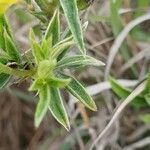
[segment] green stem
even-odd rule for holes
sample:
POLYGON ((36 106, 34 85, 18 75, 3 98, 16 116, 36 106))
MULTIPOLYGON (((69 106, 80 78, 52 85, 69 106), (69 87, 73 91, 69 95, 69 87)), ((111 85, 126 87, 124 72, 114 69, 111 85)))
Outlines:
POLYGON ((0 65, 0 73, 3 73, 12 75, 22 77, 33 77, 35 74, 35 70, 25 70, 13 69, 5 65, 1 64, 0 65))

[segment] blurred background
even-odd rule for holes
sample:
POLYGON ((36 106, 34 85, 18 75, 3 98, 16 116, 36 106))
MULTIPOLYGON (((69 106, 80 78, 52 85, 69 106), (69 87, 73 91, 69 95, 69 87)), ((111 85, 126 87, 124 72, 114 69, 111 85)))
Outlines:
MULTIPOLYGON (((84 84, 90 94, 94 99, 98 108, 98 112, 92 112, 80 104, 76 103, 74 98, 62 91, 67 110, 70 117, 71 126, 71 130, 68 132, 54 120, 49 112, 38 129, 34 129, 34 115, 37 97, 35 93, 29 93, 28 89, 30 82, 25 80, 19 81, 14 79, 9 87, 0 92, 0 150, 88 150, 93 142, 106 126, 110 119, 111 119, 115 109, 126 97, 126 95, 117 93, 107 80, 105 82, 106 74, 106 67, 86 67, 70 72, 75 76, 84 84)), ((84 32, 87 52, 90 55, 106 63, 111 60, 114 62, 110 69, 111 75, 119 84, 117 88, 122 90, 120 86, 124 88, 133 89, 137 83, 145 77, 150 67, 150 20, 139 23, 126 35, 123 43, 119 49, 115 58, 111 58, 110 51, 119 34, 123 29, 128 28, 129 23, 135 23, 134 21, 139 19, 145 15, 150 13, 150 0, 123 0, 119 2, 113 3, 113 0, 95 0, 91 6, 85 11, 81 11, 81 20, 84 22, 88 20, 89 24, 85 34, 84 32)), ((97 143, 95 149, 98 150, 150 150, 150 107, 147 105, 133 103, 128 105, 121 116, 108 131, 105 137, 97 143)), ((18 5, 11 8, 7 13, 17 41, 21 51, 24 52, 30 48, 28 37, 29 30, 32 26, 37 33, 40 31, 39 21, 27 12, 27 8, 21 5, 18 5)))

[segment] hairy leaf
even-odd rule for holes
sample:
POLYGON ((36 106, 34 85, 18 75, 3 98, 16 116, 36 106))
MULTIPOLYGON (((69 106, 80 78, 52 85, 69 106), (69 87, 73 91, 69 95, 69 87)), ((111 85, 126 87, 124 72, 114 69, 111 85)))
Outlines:
POLYGON ((49 109, 52 114, 59 123, 62 124, 68 131, 70 128, 70 126, 68 116, 64 107, 60 93, 58 89, 56 88, 52 88, 51 86, 51 99, 49 105, 49 109))
MULTIPOLYGON (((92 98, 88 93, 84 87, 83 87, 81 83, 74 78, 69 76, 70 79, 71 77, 71 82, 66 86, 66 90, 70 92, 73 96, 77 98, 77 100, 84 104, 85 106, 94 111, 98 110, 97 109, 96 105, 95 104, 95 103, 92 98)), ((62 74, 59 76, 62 76, 64 78, 68 78, 68 76, 62 74)))
POLYGON ((59 88, 67 86, 70 82, 71 80, 70 78, 66 79, 63 79, 55 77, 52 77, 46 80, 47 82, 47 84, 48 82, 50 86, 51 85, 53 87, 59 87, 59 88))
POLYGON ((30 39, 31 43, 32 53, 34 57, 37 64, 44 59, 44 53, 43 55, 42 50, 40 46, 36 41, 35 36, 33 30, 31 30, 30 33, 30 39))
POLYGON ((104 63, 98 60, 96 60, 96 59, 89 56, 78 55, 78 56, 67 57, 62 59, 62 60, 57 63, 57 68, 62 68, 60 69, 64 68, 62 69, 67 68, 73 68, 77 67, 90 65, 95 66, 103 66, 104 64, 104 63))
POLYGON ((35 117, 35 126, 38 127, 42 121, 44 117, 45 116, 49 106, 51 96, 50 89, 49 85, 46 85, 40 89, 39 92, 39 98, 40 98, 36 108, 35 117))
POLYGON ((77 1, 75 0, 60 0, 61 5, 63 9, 64 13, 66 17, 71 31, 75 41, 78 45, 79 48, 81 52, 85 54, 85 47, 83 39, 83 35, 81 26, 79 17, 77 5, 77 1))
POLYGON ((49 24, 45 34, 45 39, 48 39, 51 35, 53 40, 53 45, 57 43, 60 39, 60 25, 59 14, 59 10, 57 9, 54 14, 49 24))
POLYGON ((68 40, 64 40, 54 46, 51 54, 54 59, 55 57, 55 59, 65 50, 67 49, 65 48, 68 48, 74 44, 74 41, 70 38, 66 39, 68 40))

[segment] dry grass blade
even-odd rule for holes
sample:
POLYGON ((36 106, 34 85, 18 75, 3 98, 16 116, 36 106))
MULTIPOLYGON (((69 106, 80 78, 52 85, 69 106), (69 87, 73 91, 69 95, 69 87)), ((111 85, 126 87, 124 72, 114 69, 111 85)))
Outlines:
POLYGON ((123 150, 133 150, 138 149, 144 147, 148 145, 150 145, 150 137, 147 137, 135 143, 124 148, 123 150))
POLYGON ((150 49, 149 48, 145 48, 147 49, 143 50, 137 54, 125 63, 121 68, 119 72, 121 73, 119 74, 121 74, 127 70, 129 68, 135 63, 139 61, 145 57, 147 57, 148 54, 150 49))
POLYGON ((112 126, 114 123, 118 118, 126 106, 137 96, 142 92, 144 91, 145 87, 145 81, 144 81, 136 88, 135 89, 123 102, 117 109, 112 118, 108 124, 104 129, 93 143, 90 149, 91 150, 95 147, 94 146, 98 143, 98 141, 102 139, 107 132, 112 126))
POLYGON ((118 36, 113 45, 111 49, 110 48, 110 52, 109 54, 107 63, 105 73, 105 79, 107 80, 108 77, 110 72, 111 67, 113 63, 114 59, 116 55, 119 50, 120 47, 124 40, 127 36, 130 31, 137 25, 145 21, 150 19, 150 13, 144 15, 140 17, 139 17, 136 19, 130 22, 123 30, 118 36))

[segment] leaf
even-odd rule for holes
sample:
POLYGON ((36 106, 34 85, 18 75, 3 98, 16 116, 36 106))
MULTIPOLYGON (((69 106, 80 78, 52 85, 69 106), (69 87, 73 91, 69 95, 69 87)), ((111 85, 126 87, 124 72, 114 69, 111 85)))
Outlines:
POLYGON ((54 46, 52 51, 51 56, 56 59, 65 49, 66 51, 66 48, 68 48, 74 44, 74 41, 70 38, 66 39, 68 40, 64 40, 54 46))
POLYGON ((89 56, 78 55, 78 56, 67 57, 61 60, 57 63, 57 68, 62 68, 60 69, 69 68, 73 68, 77 67, 90 65, 95 66, 104 66, 104 63, 98 60, 96 60, 96 59, 89 56))
MULTIPOLYGON (((77 98, 77 100, 84 104, 84 105, 93 111, 97 111, 97 108, 95 103, 92 98, 88 93, 85 88, 84 88, 80 82, 79 82, 74 78, 69 76, 70 79, 71 77, 71 81, 66 87, 67 91, 69 91, 73 96, 77 98)), ((61 74, 60 76, 65 77, 63 78, 68 78, 68 76, 61 74)))
POLYGON ((48 39, 51 35, 53 40, 53 45, 55 45, 60 39, 60 25, 59 14, 59 10, 57 9, 54 14, 49 24, 45 34, 45 38, 43 39, 48 39))
POLYGON ((147 102, 149 105, 150 107, 150 73, 149 71, 146 84, 145 89, 142 94, 145 98, 147 102))
MULTIPOLYGON (((128 89, 121 86, 114 78, 110 77, 109 79, 111 86, 112 90, 114 91, 116 95, 122 99, 126 98, 128 96, 132 93, 132 91, 128 89)), ((132 102, 133 105, 137 107, 142 107, 147 106, 147 103, 144 97, 140 95, 136 97, 132 102)))
POLYGON ((150 94, 150 73, 149 71, 146 84, 145 89, 143 93, 144 94, 150 94))
POLYGON ((88 0, 77 0, 78 8, 80 10, 82 10, 88 7, 92 1, 90 0, 86 1, 88 0))
POLYGON ((53 87, 57 87, 61 88, 66 86, 70 83, 71 79, 70 78, 66 79, 59 78, 55 77, 52 77, 46 80, 46 82, 50 84, 48 85, 51 85, 53 87))
POLYGON ((6 30, 4 30, 5 45, 6 50, 7 54, 11 57, 11 59, 17 62, 20 62, 21 58, 21 57, 17 49, 17 48, 14 43, 10 36, 8 34, 6 30))
POLYGON ((4 32, 4 28, 8 34, 11 38, 12 40, 13 38, 12 33, 10 28, 9 23, 5 16, 4 15, 0 15, 0 49, 1 49, 5 51, 5 45, 4 32))
POLYGON ((43 54, 45 59, 49 59, 51 50, 52 50, 52 36, 50 36, 47 40, 43 39, 42 43, 41 50, 43 54))
POLYGON ((39 90, 39 98, 40 98, 36 108, 35 117, 35 126, 38 127, 39 127, 39 126, 43 119, 46 114, 47 111, 49 106, 51 96, 50 91, 50 87, 47 85, 43 87, 39 90))
POLYGON ((44 80, 42 79, 35 79, 32 83, 29 89, 29 91, 38 91, 39 89, 43 87, 44 83, 43 84, 44 80))
POLYGON ((10 75, 9 75, 2 73, 0 75, 0 89, 2 89, 6 86, 10 79, 10 75))
POLYGON ((52 114, 58 122, 64 126, 67 130, 70 130, 70 126, 68 116, 64 107, 61 96, 60 97, 60 93, 58 89, 56 88, 52 88, 51 86, 51 99, 49 105, 49 109, 52 114))
POLYGON ((66 86, 67 85, 68 85, 71 80, 72 79, 67 78, 69 79, 63 79, 55 77, 51 77, 49 78, 37 79, 33 81, 32 85, 30 86, 29 91, 37 91, 38 90, 46 84, 48 84, 52 87, 57 87, 61 88, 66 86))
POLYGON ((61 5, 63 9, 65 15, 71 31, 75 41, 77 43, 80 50, 84 55, 85 53, 85 47, 83 39, 83 35, 81 26, 79 17, 77 5, 77 1, 75 0, 60 0, 61 5))
POLYGON ((4 27, 4 18, 5 18, 2 14, 2 17, 0 14, 0 49, 5 50, 5 41, 3 37, 4 27))
MULTIPOLYGON (((61 39, 66 39, 67 37, 71 37, 72 38, 70 29, 68 28, 66 28, 66 29, 62 35, 61 39)), ((61 52, 63 53, 60 53, 57 60, 59 61, 60 60, 65 56, 70 47, 68 47, 61 52)), ((83 31, 85 31, 86 30, 88 25, 88 21, 84 23, 82 27, 83 31)))
POLYGON ((41 61, 44 60, 44 53, 43 55, 42 50, 39 44, 36 42, 35 37, 33 30, 30 30, 30 38, 32 50, 32 53, 34 57, 37 64, 41 61))

